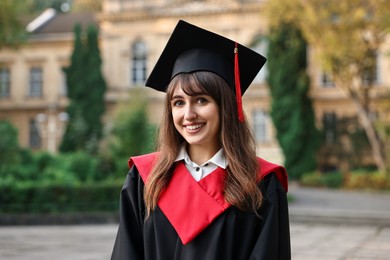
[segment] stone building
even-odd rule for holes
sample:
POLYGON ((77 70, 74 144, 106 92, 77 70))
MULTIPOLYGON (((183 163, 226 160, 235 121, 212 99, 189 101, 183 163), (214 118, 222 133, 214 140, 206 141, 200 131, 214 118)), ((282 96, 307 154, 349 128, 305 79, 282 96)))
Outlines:
MULTIPOLYGON (((158 123, 164 94, 143 87, 146 78, 152 69, 178 20, 182 19, 235 40, 262 53, 266 52, 267 43, 264 37, 267 32, 267 22, 262 15, 264 0, 137 0, 104 0, 102 12, 97 14, 77 13, 60 14, 49 10, 29 24, 30 37, 27 43, 18 50, 4 49, 0 51, 0 119, 9 119, 19 130, 19 139, 22 146, 37 149, 46 149, 53 152, 57 151, 65 118, 63 112, 67 105, 65 76, 61 69, 69 64, 73 45, 73 27, 76 22, 85 26, 91 23, 98 25, 100 29, 100 49, 103 61, 103 72, 108 85, 108 90, 106 96, 107 112, 104 118, 105 124, 109 125, 118 102, 127 100, 131 101, 131 93, 136 89, 142 89, 148 97, 150 120, 158 123)), ((283 163, 283 156, 277 143, 269 112, 270 100, 265 80, 267 70, 266 65, 243 97, 244 109, 253 126, 259 149, 259 155, 277 163, 283 163)), ((319 127, 334 122, 336 117, 356 114, 351 102, 341 90, 335 87, 310 56, 310 73, 312 80, 311 95, 314 101, 316 115, 319 127)), ((378 56, 378 65, 376 71, 376 81, 379 89, 389 88, 390 77, 386 77, 385 71, 389 69, 390 61, 383 50, 378 56)), ((328 141, 332 142, 332 128, 326 128, 328 141)))

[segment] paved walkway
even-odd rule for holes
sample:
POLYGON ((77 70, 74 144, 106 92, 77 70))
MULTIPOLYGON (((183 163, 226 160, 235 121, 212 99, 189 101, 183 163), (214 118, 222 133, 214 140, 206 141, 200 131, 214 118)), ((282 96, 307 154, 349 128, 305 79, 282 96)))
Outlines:
MULTIPOLYGON (((291 234, 292 260, 390 260, 390 193, 367 193, 303 188, 292 185, 290 191, 294 199, 290 204, 291 234)), ((74 225, 52 226, 0 226, 0 260, 50 260, 54 259, 65 260, 109 260, 116 233, 117 224, 102 224, 100 225, 74 225)))
POLYGON ((390 226, 390 192, 368 192, 326 189, 312 188, 304 188, 293 184, 290 187, 289 193, 294 200, 289 204, 290 220, 294 222, 311 223, 342 224, 371 225, 390 226))
MULTIPOLYGON (((111 224, 107 225, 83 225, 61 226, 16 226, 0 227, 0 259, 5 260, 105 260, 109 259, 114 241, 117 225, 111 224)), ((297 260, 371 260, 375 259, 380 260, 390 259, 390 227, 384 228, 373 226, 356 226, 309 224, 291 223, 292 259, 297 260)))
POLYGON ((302 224, 292 223, 291 229, 292 260, 381 260, 390 260, 390 227, 339 225, 302 224))
POLYGON ((390 192, 365 192, 311 188, 305 188, 292 184, 289 193, 294 200, 289 204, 291 227, 292 258, 298 260, 310 260, 314 259, 319 260, 348 260, 352 259, 359 260, 367 259, 390 260, 390 192))

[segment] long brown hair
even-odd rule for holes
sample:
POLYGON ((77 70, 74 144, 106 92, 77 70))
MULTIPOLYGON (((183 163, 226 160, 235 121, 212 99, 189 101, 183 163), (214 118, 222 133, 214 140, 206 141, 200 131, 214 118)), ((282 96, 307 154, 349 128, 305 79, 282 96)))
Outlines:
POLYGON ((161 191, 166 187, 170 180, 175 166, 175 161, 181 146, 186 143, 184 139, 175 128, 173 121, 170 104, 175 88, 180 86, 187 95, 192 95, 199 94, 199 88, 201 92, 211 96, 218 103, 221 122, 220 131, 220 141, 225 153, 228 164, 227 170, 227 176, 225 180, 224 194, 226 201, 242 210, 246 210, 255 212, 260 207, 262 200, 262 195, 257 185, 259 168, 259 164, 256 155, 256 146, 254 138, 247 121, 239 122, 237 114, 237 107, 235 99, 235 94, 230 88, 224 79, 213 73, 202 71, 188 74, 180 74, 174 77, 167 89, 167 94, 165 102, 165 108, 159 130, 158 143, 157 150, 160 152, 158 156, 155 164, 147 180, 144 193, 146 206, 147 216, 149 216, 152 210, 156 207, 161 191))

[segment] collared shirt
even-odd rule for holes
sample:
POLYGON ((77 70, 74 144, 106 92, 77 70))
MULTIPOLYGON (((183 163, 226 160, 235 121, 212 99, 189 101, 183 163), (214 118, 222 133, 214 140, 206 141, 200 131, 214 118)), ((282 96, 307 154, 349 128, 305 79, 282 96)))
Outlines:
POLYGON ((178 161, 183 160, 186 167, 190 173, 196 181, 199 181, 219 167, 223 169, 226 169, 227 165, 227 163, 224 152, 222 147, 211 159, 201 165, 199 165, 192 161, 191 160, 186 150, 185 146, 183 146, 180 151, 176 159, 176 161, 178 161))

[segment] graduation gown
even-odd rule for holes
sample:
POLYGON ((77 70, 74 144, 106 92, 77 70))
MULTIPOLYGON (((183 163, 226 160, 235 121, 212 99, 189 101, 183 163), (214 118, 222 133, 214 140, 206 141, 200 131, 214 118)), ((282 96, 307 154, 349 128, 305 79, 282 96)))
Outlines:
POLYGON ((288 208, 286 196, 287 188, 287 175, 284 168, 265 161, 259 158, 261 169, 259 187, 262 191, 264 197, 263 204, 259 210, 260 218, 251 212, 245 212, 231 205, 224 200, 222 183, 226 173, 223 169, 219 168, 198 182, 193 178, 186 168, 183 162, 178 162, 170 183, 162 193, 157 206, 148 219, 144 219, 145 209, 143 194, 145 181, 152 167, 156 153, 132 158, 129 161, 130 170, 127 176, 121 192, 120 203, 120 222, 111 258, 113 260, 256 260, 291 259, 288 208))

